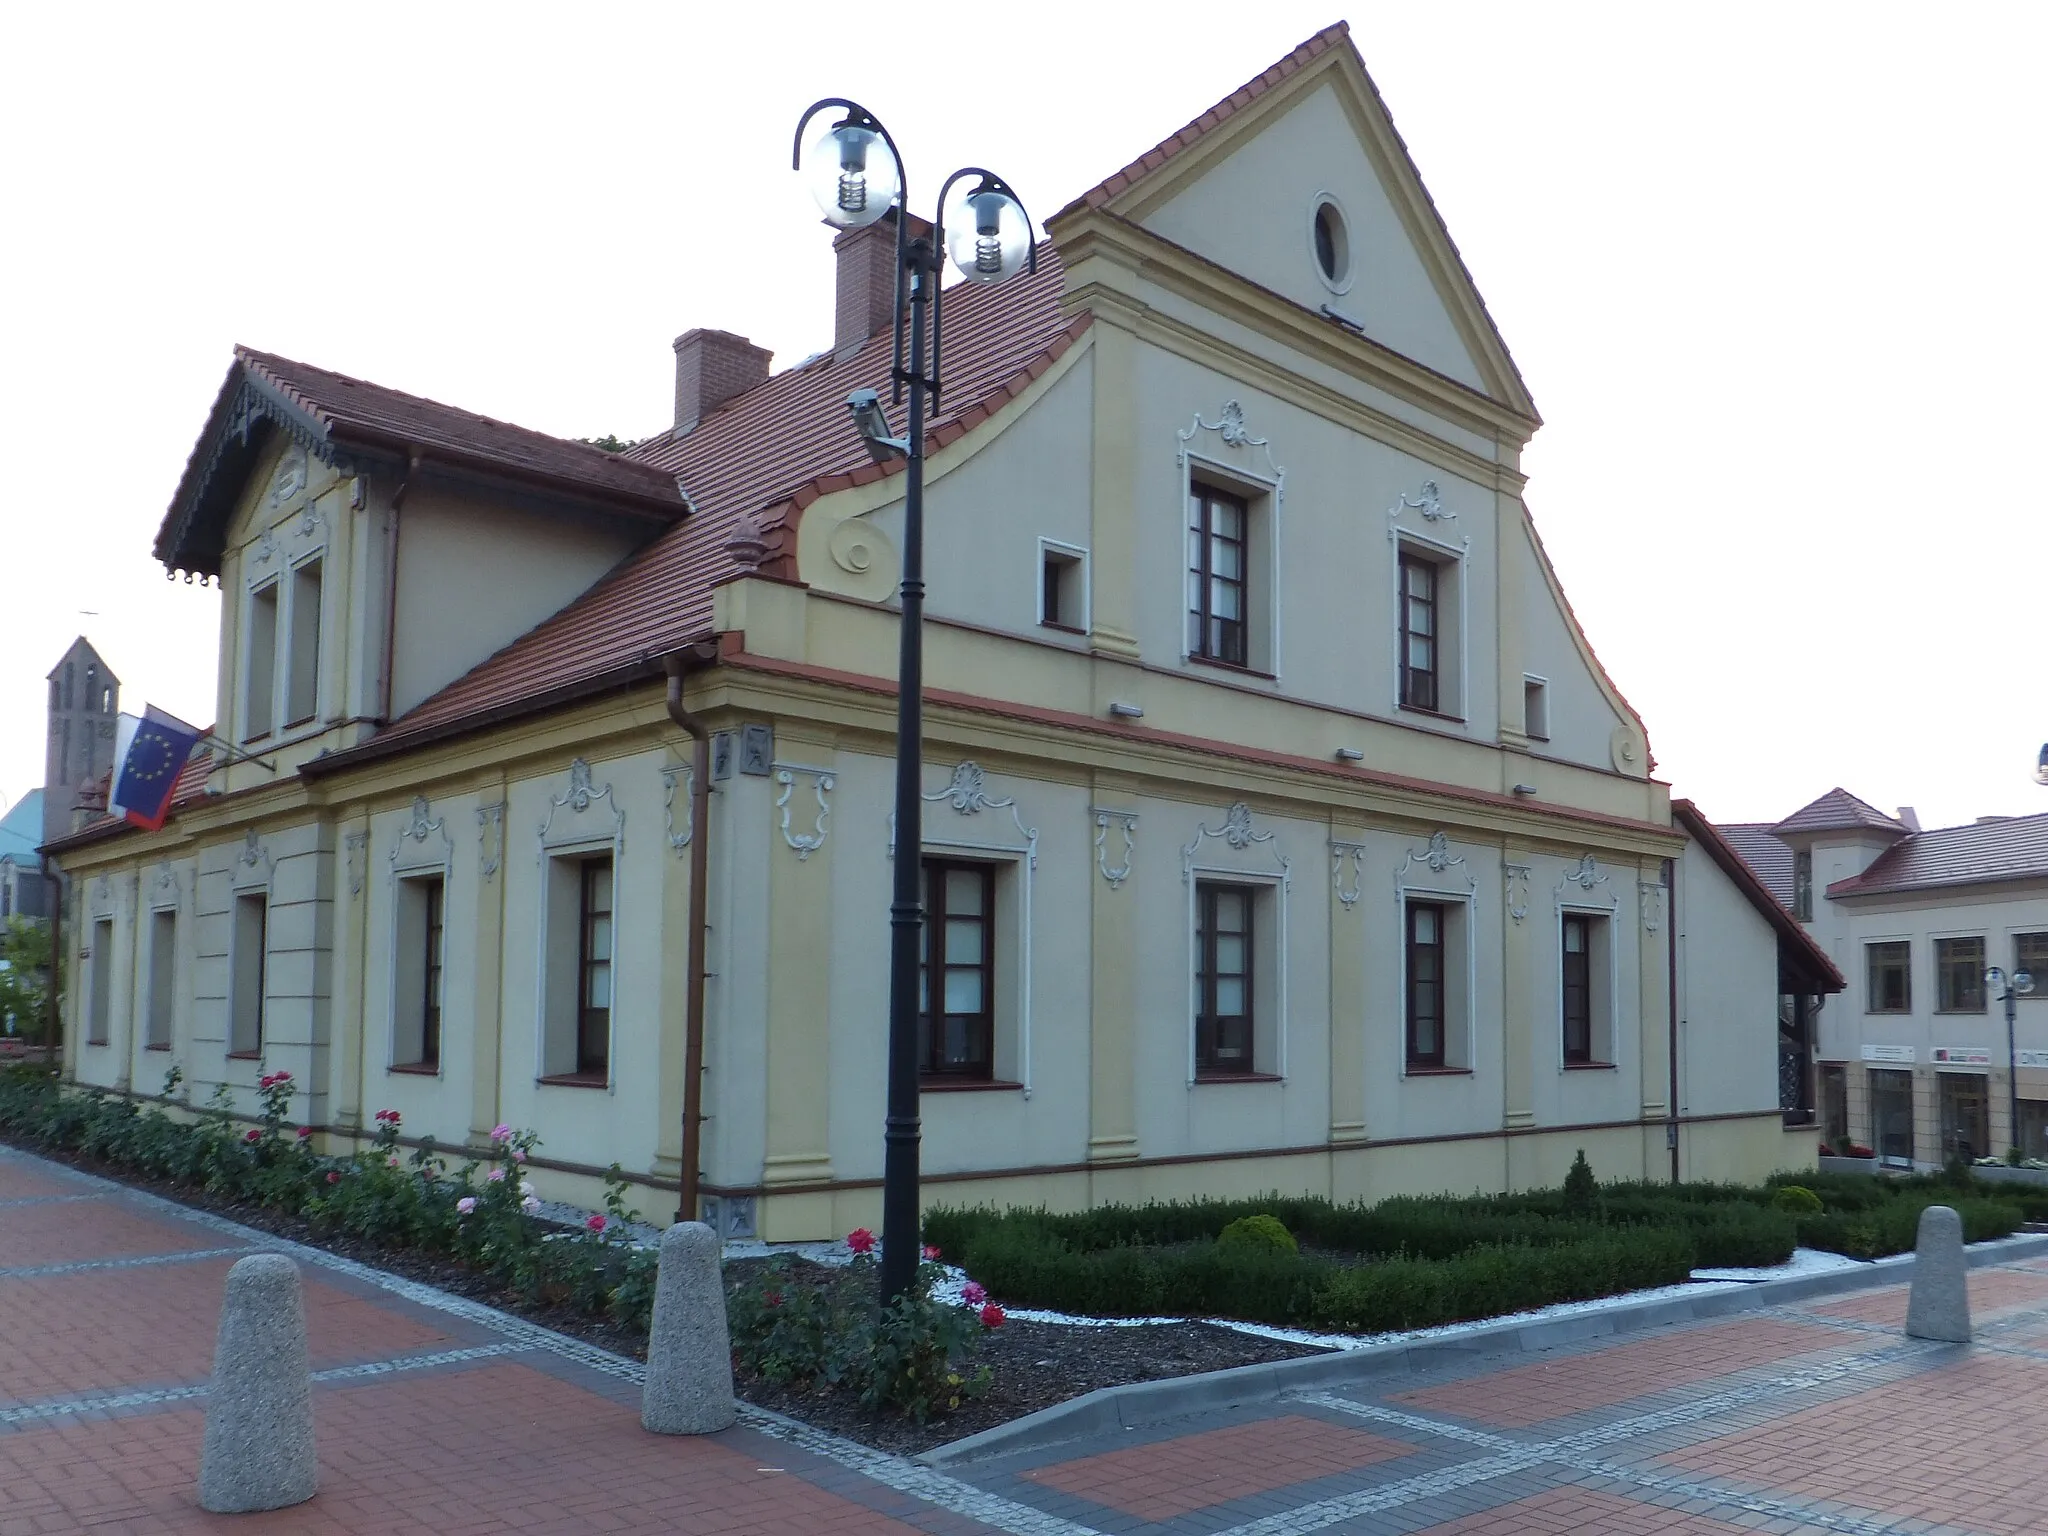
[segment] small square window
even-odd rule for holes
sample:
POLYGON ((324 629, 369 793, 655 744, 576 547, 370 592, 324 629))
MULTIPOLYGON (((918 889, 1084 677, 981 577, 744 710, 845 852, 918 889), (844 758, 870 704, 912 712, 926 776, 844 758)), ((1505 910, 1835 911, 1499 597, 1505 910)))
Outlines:
POLYGON ((1040 540, 1039 620, 1043 626, 1084 633, 1088 627, 1085 554, 1077 549, 1040 540))

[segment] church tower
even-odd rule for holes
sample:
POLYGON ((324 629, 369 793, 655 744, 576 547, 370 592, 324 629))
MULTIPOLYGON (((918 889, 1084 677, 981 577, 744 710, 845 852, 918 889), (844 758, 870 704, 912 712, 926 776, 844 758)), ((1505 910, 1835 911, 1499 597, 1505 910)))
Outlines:
POLYGON ((48 676, 49 693, 43 804, 43 837, 45 842, 70 832, 81 789, 93 785, 111 770, 119 702, 119 680, 84 636, 77 638, 48 676))

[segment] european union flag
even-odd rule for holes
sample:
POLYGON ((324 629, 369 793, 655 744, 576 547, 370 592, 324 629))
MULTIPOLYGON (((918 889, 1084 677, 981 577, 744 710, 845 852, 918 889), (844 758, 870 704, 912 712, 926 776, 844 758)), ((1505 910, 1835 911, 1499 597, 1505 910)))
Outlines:
POLYGON ((151 831, 163 826, 179 774, 204 732, 149 706, 141 719, 123 714, 117 727, 114 776, 109 799, 109 811, 151 831))

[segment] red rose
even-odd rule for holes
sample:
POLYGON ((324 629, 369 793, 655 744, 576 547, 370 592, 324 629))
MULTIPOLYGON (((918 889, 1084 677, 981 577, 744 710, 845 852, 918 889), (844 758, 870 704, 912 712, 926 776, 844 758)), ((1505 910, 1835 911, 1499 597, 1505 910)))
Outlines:
POLYGON ((847 1246, 855 1255, 865 1255, 873 1250, 876 1240, 874 1234, 866 1228, 859 1228, 851 1232, 846 1239, 847 1246))
POLYGON ((245 1133, 244 1141, 250 1143, 254 1143, 260 1140, 261 1136, 260 1130, 252 1128, 245 1133))
POLYGON ((980 1320, 985 1327, 993 1329, 1002 1326, 1006 1319, 1006 1315, 1000 1306, 992 1302, 984 1306, 979 1313, 980 1320))
POLYGON ((605 1215, 600 1214, 593 1214, 585 1221, 586 1228, 593 1233, 600 1233, 604 1231, 607 1223, 605 1215))
POLYGON ((928 1261, 938 1261, 941 1257, 941 1251, 937 1246, 926 1244, 922 1250, 922 1257, 928 1261))
POLYGON ((334 1184, 340 1182, 341 1174, 337 1171, 329 1171, 326 1177, 328 1184, 334 1184))

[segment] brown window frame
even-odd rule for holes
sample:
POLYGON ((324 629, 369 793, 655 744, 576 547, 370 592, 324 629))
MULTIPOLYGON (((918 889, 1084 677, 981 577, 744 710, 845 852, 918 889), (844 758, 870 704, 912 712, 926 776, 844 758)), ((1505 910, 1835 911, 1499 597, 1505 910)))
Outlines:
POLYGON ((1257 891, 1249 885, 1206 881, 1196 884, 1196 1008, 1193 1023, 1196 1078, 1235 1078, 1257 1075, 1255 968, 1257 891), (1241 904, 1242 967, 1232 972, 1219 969, 1220 940, 1228 935, 1220 926, 1219 903, 1241 904), (1242 987, 1242 1009, 1226 1014, 1218 1007, 1219 982, 1238 979, 1242 987))
POLYGON ((445 881, 438 877, 424 881, 422 939, 424 952, 422 958, 423 984, 420 1065, 438 1069, 440 1065, 442 1015, 441 986, 445 955, 445 881))
POLYGON ((1912 1013, 1911 942, 1904 940, 1866 942, 1866 1014, 1902 1015, 1912 1013), (1885 1003, 1886 989, 1880 985, 1880 973, 1891 971, 1895 961, 1900 984, 1898 1004, 1885 1003))
POLYGON ((2013 934, 2013 972, 2026 971, 2034 981, 2034 991, 2021 997, 2022 1001, 2048 996, 2048 932, 2027 932, 2013 934), (2028 949, 2036 950, 2036 958, 2031 961, 2026 958, 2028 949), (2028 945, 2026 940, 2037 940, 2038 944, 2028 945))
POLYGON ((1797 850, 1794 855, 1793 917, 1803 922, 1812 920, 1812 854, 1810 850, 1797 850))
POLYGON ((1429 901, 1404 902, 1404 1047, 1408 1071, 1442 1071, 1448 1067, 1446 1047, 1448 1033, 1447 980, 1448 947, 1446 941, 1449 904, 1429 901), (1431 1052, 1418 1051, 1418 1024, 1425 1016, 1434 1019, 1436 1044, 1431 1052), (1434 916, 1437 934, 1432 942, 1417 941, 1417 919, 1425 912, 1434 916), (1435 986, 1435 1013, 1426 1015, 1421 1007, 1421 988, 1435 986), (1434 953, 1434 977, 1421 977, 1419 959, 1434 953))
POLYGON ((1403 548, 1399 556, 1400 605, 1399 630, 1402 707, 1433 713, 1441 713, 1441 570, 1438 562, 1403 548), (1422 668, 1413 664, 1414 645, 1419 641, 1428 645, 1428 665, 1422 668), (1411 592, 1410 572, 1423 573, 1428 589, 1422 596, 1411 592), (1427 631, 1415 627, 1416 609, 1418 603, 1427 615, 1427 631))
POLYGON ((1936 977, 1936 1012, 1943 1014, 1982 1014, 1988 1009, 1984 972, 1988 966, 1988 947, 1983 936, 1958 936, 1934 940, 1936 977), (1975 945, 1974 961, 1965 961, 1963 947, 1975 945))
POLYGON ((1562 985, 1562 1037, 1563 1059, 1567 1065, 1593 1064, 1592 950, 1595 918, 1582 913, 1565 913, 1560 934, 1562 985), (1571 942, 1575 932, 1579 939, 1579 948, 1575 953, 1571 942))
POLYGON ((579 941, 576 997, 577 1009, 576 1076, 609 1076, 609 1037, 613 992, 613 956, 615 951, 616 878, 611 854, 578 859, 579 897, 579 941), (610 941, 601 960, 592 953, 594 925, 599 918, 605 920, 610 941), (590 1005, 591 982, 601 966, 604 974, 606 1005, 590 1005), (610 877, 607 903, 601 911, 594 908, 594 890, 598 874, 610 877))
POLYGON ((920 944, 919 1077, 926 1082, 994 1082, 994 1032, 995 865, 990 862, 929 857, 922 861, 924 912, 920 944), (933 1013, 931 980, 935 947, 939 974, 938 998, 944 1002, 946 975, 953 971, 979 971, 981 1008, 975 1013, 933 1013), (948 875, 957 873, 971 874, 980 884, 980 913, 955 915, 947 906, 948 875), (978 919, 980 961, 956 963, 948 957, 952 925, 978 919), (936 1020, 965 1022, 969 1033, 967 1057, 949 1062, 944 1053, 945 1040, 936 1020))
POLYGON ((1250 663, 1250 566, 1252 515, 1249 499, 1194 480, 1188 487, 1190 548, 1187 571, 1194 588, 1187 606, 1189 655, 1212 663, 1249 669, 1250 663), (1236 589, 1239 617, 1234 620, 1218 617, 1214 611, 1215 582, 1236 589), (1218 542, 1238 548, 1238 575, 1234 577, 1215 575, 1214 556, 1218 542), (1240 531, 1237 538, 1215 532, 1214 509, 1221 504, 1237 511, 1240 531), (1220 627, 1234 625, 1234 632, 1220 627))

